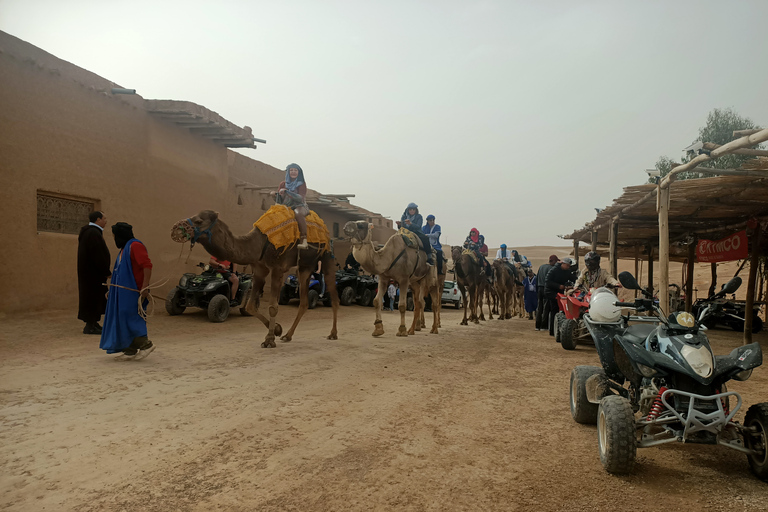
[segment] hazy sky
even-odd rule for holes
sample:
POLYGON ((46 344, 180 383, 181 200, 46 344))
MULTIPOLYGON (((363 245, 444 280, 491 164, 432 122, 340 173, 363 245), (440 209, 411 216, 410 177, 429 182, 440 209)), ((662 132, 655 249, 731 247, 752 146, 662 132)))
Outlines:
POLYGON ((243 154, 283 169, 291 161, 303 166, 309 186, 325 193, 355 193, 354 203, 398 220, 408 202, 418 202, 422 215, 435 214, 448 244, 461 243, 471 227, 478 227, 490 246, 564 245, 557 235, 567 234, 594 218, 594 207, 605 207, 628 186, 643 183, 660 154, 677 159, 696 136, 710 109, 729 107, 764 127, 768 124, 768 1, 478 1, 164 1, 0 0, 0 28, 61 58, 137 92, 145 98, 186 100, 201 104, 269 142, 243 154))

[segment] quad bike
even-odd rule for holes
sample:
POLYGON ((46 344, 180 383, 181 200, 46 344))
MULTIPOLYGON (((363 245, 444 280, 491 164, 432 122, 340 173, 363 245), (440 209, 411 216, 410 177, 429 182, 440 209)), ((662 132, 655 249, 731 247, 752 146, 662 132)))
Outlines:
MULTIPOLYGON (((744 332, 746 313, 746 303, 740 302, 725 299, 725 292, 722 290, 707 299, 698 299, 693 305, 693 314, 698 317, 704 310, 709 310, 707 317, 706 325, 709 329, 713 328, 718 324, 724 324, 736 331, 744 332)), ((756 333, 761 331, 763 327, 762 319, 759 317, 760 311, 760 307, 755 305, 752 315, 752 332, 756 333)))
POLYGON ((234 301, 230 302, 231 291, 230 284, 220 271, 202 262, 197 265, 204 270, 200 275, 192 273, 186 273, 180 278, 179 285, 170 291, 166 298, 166 310, 171 316, 181 314, 189 307, 195 307, 207 309, 209 320, 216 323, 223 322, 229 317, 230 307, 239 307, 242 316, 252 316, 245 308, 252 284, 252 275, 235 272, 239 279, 239 284, 234 301))
MULTIPOLYGON (((606 471, 616 474, 627 474, 634 468, 637 449, 673 442, 717 444, 745 453, 751 470, 759 479, 768 480, 768 403, 759 403, 749 407, 743 425, 734 420, 743 403, 739 393, 726 390, 726 383, 731 380, 743 381, 749 378, 754 368, 762 365, 762 352, 758 343, 741 346, 724 356, 714 356, 705 332, 706 313, 697 319, 685 312, 665 316, 650 294, 641 288, 629 272, 621 272, 619 279, 624 287, 641 291, 644 296, 628 303, 620 302, 604 292, 598 301, 599 288, 593 295, 589 313, 583 318, 595 342, 602 367, 577 366, 570 375, 570 406, 574 421, 584 424, 597 424, 599 457, 606 471), (636 309, 637 313, 647 313, 651 316, 621 316, 621 307, 636 309), (642 323, 628 325, 630 321, 642 323)), ((737 277, 725 285, 726 293, 732 293, 741 283, 737 277)))
POLYGON ((341 269, 336 271, 336 284, 339 296, 340 303, 345 306, 351 305, 353 301, 362 306, 372 306, 376 294, 378 289, 378 282, 371 276, 344 269, 341 269))
MULTIPOLYGON (((331 299, 322 282, 322 275, 312 273, 310 277, 308 295, 308 309, 314 309, 320 301, 326 306, 331 306, 331 299)), ((285 305, 292 299, 296 299, 300 298, 299 293, 299 285, 297 277, 291 274, 287 277, 285 282, 281 288, 278 300, 279 305, 285 305)))
POLYGON ((557 314, 555 320, 555 336, 565 350, 574 350, 579 343, 592 342, 591 336, 583 320, 583 316, 589 310, 589 303, 591 295, 591 292, 582 292, 578 295, 574 295, 558 294, 558 303, 560 310, 557 314))

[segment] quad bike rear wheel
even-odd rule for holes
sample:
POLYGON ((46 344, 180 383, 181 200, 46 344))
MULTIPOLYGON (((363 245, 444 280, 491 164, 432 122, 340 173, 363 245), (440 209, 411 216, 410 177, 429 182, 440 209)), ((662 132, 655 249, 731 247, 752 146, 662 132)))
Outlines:
POLYGON ((566 320, 564 312, 560 311, 555 315, 554 323, 555 339, 556 342, 561 342, 561 338, 560 327, 562 322, 566 320))
POLYGON ((319 300, 319 292, 311 288, 308 292, 308 309, 313 309, 316 307, 319 300))
POLYGON ((354 288, 351 286, 345 286, 342 290, 339 296, 341 305, 348 306, 354 301, 356 294, 354 288))
POLYGON ((578 323, 576 320, 570 319, 565 319, 560 326, 560 342, 564 350, 574 350, 577 345, 577 341, 575 333, 578 323))
POLYGON ((637 441, 634 415, 630 401, 621 396, 612 395, 603 398, 599 404, 597 422, 598 446, 601 463, 606 471, 613 474, 629 474, 634 466, 636 457, 637 441))
POLYGON ((750 468, 755 475, 762 480, 768 480, 768 403, 758 403, 750 407, 745 416, 744 426, 755 430, 745 435, 745 443, 746 447, 756 451, 756 454, 748 454, 747 456, 750 468))
POLYGON ((596 424, 597 420, 599 405, 588 401, 586 391, 586 382, 592 375, 599 374, 604 374, 603 369, 599 367, 581 365, 574 368, 571 373, 570 384, 570 406, 572 417, 577 423, 584 424, 596 424))
POLYGON ((360 302, 362 306, 369 307, 373 305, 374 294, 373 290, 369 289, 365 289, 362 294, 360 302))

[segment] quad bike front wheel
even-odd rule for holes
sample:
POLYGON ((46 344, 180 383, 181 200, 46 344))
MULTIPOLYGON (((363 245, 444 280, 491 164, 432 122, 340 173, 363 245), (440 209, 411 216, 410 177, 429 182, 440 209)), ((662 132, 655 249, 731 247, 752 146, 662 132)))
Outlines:
POLYGON ((570 384, 570 406, 572 417, 577 423, 584 424, 596 424, 598 415, 599 404, 592 403, 587 399, 586 388, 586 382, 592 375, 599 374, 604 374, 603 369, 599 367, 581 365, 574 368, 571 373, 570 384))
POLYGON ((177 287, 176 287, 170 291, 167 296, 165 305, 167 313, 172 316, 179 315, 185 311, 186 307, 183 305, 181 305, 181 290, 177 287))
POLYGON ((341 305, 348 306, 355 300, 356 295, 355 290, 352 286, 345 286, 342 290, 339 296, 341 305))
POLYGON ((564 319, 560 325, 560 342, 564 350, 574 350, 577 345, 576 333, 575 333, 578 323, 576 320, 570 319, 564 319))
POLYGON ((316 307, 319 300, 319 292, 313 289, 312 289, 308 291, 308 309, 313 309, 316 307))
POLYGON ((210 322, 219 323, 223 322, 228 318, 230 310, 230 300, 224 295, 215 295, 209 303, 207 311, 210 322))
POLYGON ((562 322, 566 320, 564 312, 560 311, 555 315, 554 323, 555 341, 559 343, 561 340, 561 334, 560 330, 562 322))
POLYGON ((762 480, 768 480, 768 403, 758 403, 750 407, 745 416, 744 426, 753 431, 744 435, 746 447, 757 452, 746 455, 751 469, 756 476, 762 480))
POLYGON ((601 462, 606 471, 613 474, 628 474, 633 469, 636 457, 637 441, 634 416, 631 404, 626 398, 616 395, 611 395, 602 399, 598 408, 597 427, 599 453, 601 462))

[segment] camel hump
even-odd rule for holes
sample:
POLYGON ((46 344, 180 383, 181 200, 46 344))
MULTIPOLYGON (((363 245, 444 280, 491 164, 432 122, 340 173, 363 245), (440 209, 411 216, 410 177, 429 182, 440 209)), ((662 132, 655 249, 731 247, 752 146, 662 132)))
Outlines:
POLYGON ((471 257, 475 263, 479 264, 479 260, 476 253, 472 250, 467 248, 462 251, 462 255, 467 255, 471 257))

